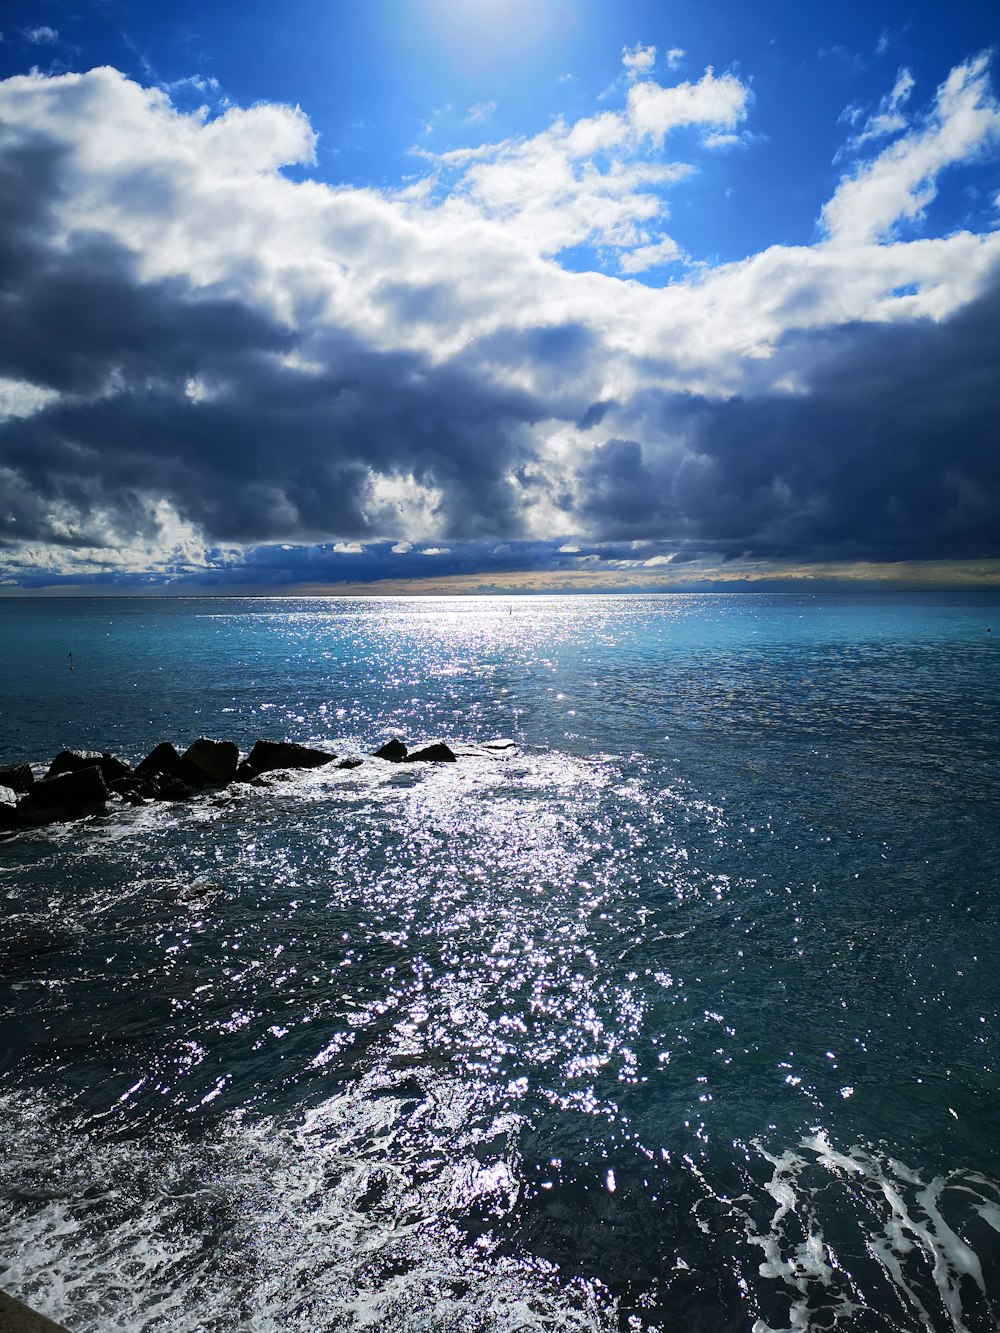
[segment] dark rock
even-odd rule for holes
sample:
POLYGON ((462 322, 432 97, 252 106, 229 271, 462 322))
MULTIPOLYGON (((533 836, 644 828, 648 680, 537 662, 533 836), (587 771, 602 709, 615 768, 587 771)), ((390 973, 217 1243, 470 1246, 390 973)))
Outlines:
POLYGON ((448 746, 442 743, 434 743, 419 750, 408 753, 406 757, 406 762, 456 762, 456 755, 448 746))
POLYGON ((517 750, 517 746, 515 741, 507 738, 496 739, 486 742, 483 747, 487 751, 500 755, 506 752, 513 752, 517 750))
POLYGON ((17 812, 30 818, 37 813, 58 811, 62 814, 105 804, 109 794, 108 789, 100 769, 95 765, 33 783, 30 793, 23 798, 17 812))
POLYGON ((257 775, 280 768, 306 769, 322 766, 331 762, 337 758, 335 754, 294 743, 283 741, 257 740, 244 763, 257 775))
POLYGON ((178 778, 162 772, 148 770, 141 774, 137 772, 109 784, 110 790, 119 795, 131 804, 141 804, 148 800, 183 801, 192 799, 194 792, 192 785, 178 778))
POLYGON ((182 762, 190 765, 202 773, 204 782, 224 785, 232 781, 235 776, 239 759, 239 750, 235 743, 230 741, 220 741, 200 736, 181 756, 182 762))
POLYGON ((46 774, 46 780, 68 773, 77 772, 85 768, 95 766, 100 769, 105 782, 109 784, 126 776, 132 771, 128 765, 115 756, 107 752, 63 750, 55 757, 46 774))
POLYGON ((352 769, 362 765, 363 760, 359 758, 347 758, 340 761, 337 765, 337 769, 352 769))
POLYGON ((250 783, 254 778, 258 776, 257 771, 251 766, 247 760, 242 760, 238 766, 233 780, 238 783, 250 783))
POLYGON ((179 778, 160 773, 150 775, 144 779, 141 785, 133 789, 135 794, 148 799, 178 802, 191 800, 195 794, 193 786, 179 778))
POLYGON ((204 785, 205 776, 203 771, 184 761, 172 743, 165 741, 158 745, 140 763, 135 770, 135 775, 143 779, 158 774, 175 779, 189 786, 204 785))
MULTIPOLYGON (((14 803, 5 799, 0 801, 0 832, 5 833, 15 831, 24 827, 24 822, 14 803)), ((9 789, 1 789, 5 792, 9 789)))
POLYGON ((397 738, 393 738, 373 753, 375 757, 394 762, 401 762, 406 760, 408 754, 407 747, 397 738))
POLYGON ((21 764, 0 766, 0 785, 20 793, 27 793, 30 789, 34 782, 33 772, 28 764, 21 764))

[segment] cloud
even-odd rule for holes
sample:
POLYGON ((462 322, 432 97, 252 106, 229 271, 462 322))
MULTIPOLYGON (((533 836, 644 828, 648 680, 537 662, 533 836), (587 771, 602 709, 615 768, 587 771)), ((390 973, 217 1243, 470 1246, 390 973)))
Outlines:
POLYGON ((42 25, 22 29, 22 35, 29 44, 35 45, 56 44, 59 39, 58 31, 46 25, 42 25))
POLYGON ((478 123, 486 119, 496 111, 498 105, 496 101, 489 101, 478 103, 469 108, 464 119, 469 123, 478 123))
POLYGON ((749 88, 731 73, 716 77, 710 67, 698 83, 688 82, 666 88, 650 82, 636 83, 628 92, 628 112, 631 125, 640 137, 648 137, 659 146, 671 130, 688 125, 704 125, 720 128, 733 128, 746 118, 749 88))
POLYGON ((640 273, 652 268, 675 263, 682 257, 679 245, 671 238, 665 237, 655 243, 637 247, 619 256, 619 271, 628 274, 640 273))
MULTIPOLYGON (((861 132, 848 142, 847 149, 856 150, 868 141, 898 133, 908 127, 902 108, 912 93, 915 83, 912 73, 906 68, 900 68, 892 90, 881 99, 877 112, 868 118, 861 132)), ((854 123, 860 118, 861 108, 849 107, 844 117, 854 123)))
MULTIPOLYGON (((990 87, 987 55, 980 55, 955 68, 938 90, 932 110, 919 127, 884 150, 873 162, 862 165, 853 176, 843 178, 821 215, 831 241, 847 244, 876 241, 889 236, 900 221, 918 219, 937 193, 936 178, 945 167, 960 162, 995 143, 1000 135, 1000 110, 990 87)), ((900 73, 884 115, 889 119, 898 118, 897 105, 908 96, 913 82, 906 70, 900 73)), ((875 135, 866 132, 858 142, 875 135)))
MULTIPOLYGON (((670 131, 694 125, 721 130, 739 123, 745 115, 749 90, 732 75, 717 77, 709 69, 698 83, 663 87, 651 81, 632 84, 624 112, 609 111, 568 124, 562 118, 538 135, 423 157, 437 168, 440 187, 446 192, 446 211, 463 224, 484 219, 525 240, 546 257, 585 243, 628 252, 666 243, 657 229, 665 214, 662 191, 691 174, 690 163, 661 161, 659 151, 670 131)), ((640 257, 628 272, 641 271, 646 266, 640 257)))
MULTIPOLYGON (((897 238, 945 164, 969 160, 995 146, 997 113, 984 60, 961 64, 906 133, 842 179, 823 213, 828 235, 809 246, 772 246, 737 263, 686 268, 667 286, 645 286, 642 274, 685 257, 665 231, 668 192, 683 189, 696 163, 670 160, 662 145, 675 130, 727 134, 751 113, 748 86, 729 74, 669 86, 634 81, 615 110, 552 125, 536 135, 423 158, 423 179, 393 192, 332 186, 285 171, 314 161, 316 136, 302 111, 282 106, 181 111, 164 88, 142 87, 112 70, 0 82, 0 506, 0 576, 25 584, 93 578, 200 579, 205 587, 417 577, 493 577, 523 569, 671 572, 699 561, 974 558, 997 554, 998 477, 991 423, 997 419, 1000 239, 996 232, 897 238), (598 245, 623 276, 558 262, 567 247, 598 245)), ((911 94, 897 77, 894 106, 911 94)))
POLYGON ((637 42, 632 48, 624 47, 622 51, 622 64, 631 80, 647 77, 651 72, 655 63, 656 51, 655 45, 645 46, 637 42))
POLYGON ((686 53, 682 48, 671 48, 665 53, 665 58, 668 68, 673 69, 677 67, 683 59, 686 53))

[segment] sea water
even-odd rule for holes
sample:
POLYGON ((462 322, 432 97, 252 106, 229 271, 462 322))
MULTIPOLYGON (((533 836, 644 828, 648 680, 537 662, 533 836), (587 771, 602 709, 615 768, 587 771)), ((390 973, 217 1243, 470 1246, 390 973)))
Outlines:
POLYGON ((996 596, 865 594, 429 599, 13 599, 0 602, 0 761, 46 764, 61 746, 108 749, 135 763, 159 740, 286 738, 360 757, 384 741, 515 739, 513 758, 311 771, 178 804, 152 804, 23 834, 1 845, 0 1284, 79 1333, 151 1330, 618 1330, 649 1333, 791 1330, 994 1330, 1000 1320, 1000 1095, 996 1063, 1000 993, 1000 607, 996 596))

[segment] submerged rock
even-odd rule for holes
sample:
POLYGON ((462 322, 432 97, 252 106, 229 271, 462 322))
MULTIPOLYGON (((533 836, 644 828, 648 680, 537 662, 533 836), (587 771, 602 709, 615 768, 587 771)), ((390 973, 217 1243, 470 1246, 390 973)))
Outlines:
POLYGON ((250 770, 254 776, 280 768, 307 769, 326 765, 337 759, 336 754, 286 741, 257 740, 247 758, 240 766, 240 770, 250 770))
POLYGON ((416 751, 409 752, 405 757, 407 762, 456 762, 456 755, 445 743, 434 743, 416 751))
POLYGON ((361 758, 345 758, 337 764, 337 769, 352 769, 362 765, 363 761, 361 758))
POLYGON ((397 738, 393 738, 373 753, 375 757, 394 762, 401 762, 406 760, 408 753, 406 745, 397 738))
POLYGON ((232 781, 235 777, 239 760, 239 749, 233 741, 220 741, 204 737, 200 737, 192 743, 180 758, 182 763, 192 766, 202 777, 202 782, 224 785, 232 781))

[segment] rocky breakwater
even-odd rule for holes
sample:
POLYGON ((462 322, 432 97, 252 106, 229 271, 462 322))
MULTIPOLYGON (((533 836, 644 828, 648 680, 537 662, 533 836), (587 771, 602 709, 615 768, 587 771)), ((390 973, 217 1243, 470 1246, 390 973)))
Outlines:
MULTIPOLYGON (((200 737, 181 753, 170 741, 162 741, 134 767, 107 751, 64 750, 55 756, 42 777, 36 777, 34 767, 26 762, 0 765, 0 838, 40 825, 72 820, 103 811, 111 803, 142 805, 152 801, 188 801, 203 793, 236 784, 267 786, 294 771, 334 765, 338 769, 354 769, 366 761, 358 756, 339 758, 336 754, 285 740, 258 740, 243 759, 236 742, 200 737)), ((367 757, 385 763, 454 763, 466 758, 507 758, 517 752, 515 742, 501 739, 481 745, 462 746, 435 742, 412 749, 395 737, 367 757)))

